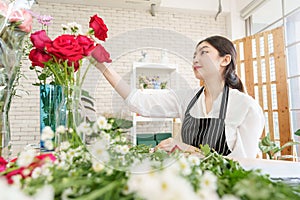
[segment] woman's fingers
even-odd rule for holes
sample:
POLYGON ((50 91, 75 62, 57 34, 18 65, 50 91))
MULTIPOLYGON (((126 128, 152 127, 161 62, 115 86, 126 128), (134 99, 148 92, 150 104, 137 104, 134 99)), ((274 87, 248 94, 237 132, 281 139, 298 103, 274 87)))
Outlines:
POLYGON ((173 138, 168 138, 168 139, 161 141, 155 148, 155 150, 160 149, 166 151, 170 151, 173 147, 174 145, 173 138))

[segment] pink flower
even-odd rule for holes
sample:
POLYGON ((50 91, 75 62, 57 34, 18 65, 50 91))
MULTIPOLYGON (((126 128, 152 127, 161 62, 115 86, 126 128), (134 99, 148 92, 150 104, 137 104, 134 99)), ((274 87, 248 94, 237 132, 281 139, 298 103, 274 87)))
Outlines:
POLYGON ((7 10, 8 8, 6 3, 0 0, 0 14, 4 16, 6 16, 7 10))
POLYGON ((10 17, 9 16, 9 21, 12 22, 21 22, 21 24, 17 27, 21 28, 19 29, 27 33, 31 32, 32 28, 32 18, 31 14, 27 11, 23 9, 15 11, 14 11, 10 17))
POLYGON ((39 15, 37 20, 38 20, 39 23, 45 26, 46 26, 50 25, 53 18, 53 16, 52 18, 49 14, 49 16, 45 15, 39 15))

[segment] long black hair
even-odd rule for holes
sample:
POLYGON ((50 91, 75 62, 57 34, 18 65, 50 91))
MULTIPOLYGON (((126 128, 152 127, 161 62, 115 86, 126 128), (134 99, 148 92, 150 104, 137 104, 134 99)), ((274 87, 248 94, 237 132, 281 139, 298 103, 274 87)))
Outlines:
POLYGON ((214 48, 218 50, 220 58, 228 54, 231 55, 231 61, 226 67, 226 68, 223 73, 223 77, 225 81, 225 85, 226 83, 230 88, 237 89, 242 92, 245 92, 244 87, 242 82, 236 73, 236 59, 237 55, 236 50, 232 42, 228 39, 224 37, 220 36, 211 36, 199 42, 197 46, 198 47, 201 43, 206 42, 213 46, 214 48))

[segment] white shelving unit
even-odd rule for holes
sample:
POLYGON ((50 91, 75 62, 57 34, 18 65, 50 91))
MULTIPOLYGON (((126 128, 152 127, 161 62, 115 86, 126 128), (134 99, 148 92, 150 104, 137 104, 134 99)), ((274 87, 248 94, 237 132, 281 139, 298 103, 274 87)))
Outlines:
MULTIPOLYGON (((133 62, 133 66, 131 80, 131 87, 134 88, 140 88, 139 84, 139 77, 141 76, 145 76, 149 77, 158 76, 160 77, 161 81, 167 81, 167 88, 174 85, 171 84, 177 84, 177 81, 171 81, 171 77, 172 73, 174 73, 178 71, 178 69, 177 65, 166 63, 155 63, 137 62, 133 62)), ((132 135, 133 143, 136 144, 136 137, 137 131, 136 133, 137 127, 139 122, 165 122, 167 121, 172 123, 175 120, 172 118, 152 118, 139 116, 137 113, 132 113, 133 126, 132 129, 132 135)), ((152 93, 161 92, 165 92, 168 90, 166 89, 143 89, 143 92, 152 93)))

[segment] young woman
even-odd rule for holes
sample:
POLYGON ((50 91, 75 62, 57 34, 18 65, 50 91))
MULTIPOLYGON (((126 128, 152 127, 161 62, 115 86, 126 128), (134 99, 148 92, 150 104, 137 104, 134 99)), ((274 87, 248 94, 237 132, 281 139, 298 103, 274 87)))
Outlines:
POLYGON ((261 108, 255 100, 244 92, 244 88, 242 83, 235 71, 236 67, 236 51, 232 42, 221 36, 213 36, 200 41, 196 47, 193 60, 193 70, 196 78, 204 82, 204 86, 193 90, 178 91, 168 90, 168 92, 159 94, 146 94, 139 90, 135 90, 131 91, 130 86, 124 82, 120 76, 112 69, 110 69, 101 63, 108 61, 102 56, 104 51, 103 47, 96 48, 92 55, 98 62, 96 66, 121 96, 132 111, 148 117, 180 117, 182 122, 181 135, 180 139, 170 138, 159 143, 156 148, 162 149, 166 151, 170 151, 176 146, 183 150, 191 152, 197 152, 200 145, 208 144, 214 150, 223 155, 236 158, 241 157, 250 157, 255 158, 258 151, 258 143, 264 127, 264 116, 261 108))

